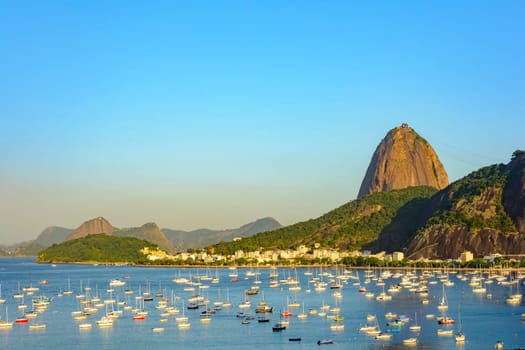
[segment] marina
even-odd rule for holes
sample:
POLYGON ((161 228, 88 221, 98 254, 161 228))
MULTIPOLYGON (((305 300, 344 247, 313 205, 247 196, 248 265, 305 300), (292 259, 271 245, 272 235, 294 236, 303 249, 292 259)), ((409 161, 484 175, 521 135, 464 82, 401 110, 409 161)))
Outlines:
POLYGON ((7 349, 47 348, 62 349, 114 349, 173 348, 174 344, 179 349, 243 349, 264 344, 266 349, 317 348, 321 345, 336 349, 513 349, 525 346, 525 326, 520 292, 523 288, 523 277, 519 273, 498 269, 488 272, 452 270, 422 270, 352 269, 347 267, 271 268, 152 268, 121 266, 57 264, 37 264, 30 258, 0 258, 0 283, 3 302, 0 306, 0 347, 7 349), (506 302, 509 297, 513 297, 513 303, 506 302))

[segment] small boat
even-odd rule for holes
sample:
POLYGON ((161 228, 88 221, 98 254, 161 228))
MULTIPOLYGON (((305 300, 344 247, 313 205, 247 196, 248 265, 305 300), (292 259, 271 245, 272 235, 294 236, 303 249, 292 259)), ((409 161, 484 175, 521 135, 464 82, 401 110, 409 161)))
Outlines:
POLYGON ((505 348, 504 347, 504 343, 500 340, 499 340, 495 343, 494 348, 498 350, 505 348))
POLYGON ((190 328, 191 324, 187 322, 180 322, 182 323, 177 323, 178 328, 181 329, 186 329, 190 328))
POLYGON ((377 340, 388 340, 392 339, 393 335, 392 333, 380 333, 375 336, 376 341, 377 340))
POLYGON ((280 314, 284 317, 290 317, 294 315, 290 312, 291 311, 286 310, 284 311, 280 314))
POLYGON ((109 283, 110 286, 123 286, 127 283, 123 281, 122 281, 119 279, 112 279, 109 283))
POLYGON ((461 332, 459 332, 455 334, 455 339, 456 343, 461 343, 465 342, 465 335, 461 332))
POLYGON ((79 324, 79 329, 83 330, 90 329, 92 328, 92 324, 90 323, 83 323, 79 324))
POLYGON ((295 337, 287 339, 291 342, 300 342, 302 340, 301 337, 295 337))
POLYGON ((15 319, 15 323, 18 324, 24 324, 28 323, 29 320, 27 318, 23 317, 18 317, 20 318, 15 319))
POLYGON ((317 343, 318 345, 333 344, 333 341, 328 339, 324 339, 322 340, 318 340, 317 343))
POLYGON ((46 324, 31 324, 30 326, 29 324, 29 329, 32 330, 39 330, 44 329, 46 328, 46 324))
POLYGON ((417 342, 417 338, 413 337, 412 338, 408 338, 403 340, 403 344, 408 345, 416 344, 417 342))
POLYGON ((344 324, 336 323, 331 325, 330 326, 330 330, 333 331, 343 331, 344 329, 344 324))
POLYGON ((153 329, 152 327, 152 332, 157 333, 164 332, 165 329, 162 327, 154 327, 153 329))
POLYGON ((437 331, 437 335, 440 336, 452 336, 453 334, 453 330, 451 329, 438 329, 437 331))
POLYGON ((113 319, 103 316, 100 320, 96 321, 97 326, 102 327, 100 328, 105 328, 112 327, 113 325, 113 319))
POLYGON ((277 322, 279 323, 274 324, 274 326, 272 326, 272 330, 275 332, 278 332, 286 329, 286 325, 285 325, 281 322, 277 322))
POLYGON ((453 318, 445 316, 446 317, 443 317, 438 320, 438 324, 443 325, 450 325, 455 323, 455 320, 453 318))

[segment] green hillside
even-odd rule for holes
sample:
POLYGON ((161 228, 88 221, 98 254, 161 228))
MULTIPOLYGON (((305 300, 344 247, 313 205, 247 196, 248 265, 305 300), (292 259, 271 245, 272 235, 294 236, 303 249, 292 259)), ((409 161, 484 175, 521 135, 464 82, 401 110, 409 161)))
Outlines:
POLYGON ((358 200, 351 201, 338 208, 331 211, 318 218, 299 223, 276 230, 260 233, 235 242, 223 242, 213 246, 215 253, 222 254, 232 254, 237 250, 254 251, 261 247, 267 249, 280 249, 295 248, 300 245, 310 246, 319 242, 321 246, 342 249, 359 249, 377 239, 380 234, 392 221, 397 214, 399 209, 405 206, 412 201, 431 197, 438 190, 424 186, 391 191, 384 193, 375 193, 358 200))
POLYGON ((470 230, 474 230, 484 228, 492 228, 504 232, 516 232, 515 226, 503 207, 502 194, 509 172, 508 167, 502 164, 498 164, 482 168, 451 184, 446 191, 446 200, 441 201, 435 213, 427 222, 426 227, 438 224, 457 225, 464 225, 470 230))
POLYGON ((100 262, 107 263, 120 262, 135 263, 144 262, 144 255, 138 252, 145 247, 156 249, 158 246, 147 241, 131 237, 122 237, 110 236, 103 234, 93 234, 82 238, 66 241, 59 244, 55 244, 40 252, 37 259, 38 262, 100 262))

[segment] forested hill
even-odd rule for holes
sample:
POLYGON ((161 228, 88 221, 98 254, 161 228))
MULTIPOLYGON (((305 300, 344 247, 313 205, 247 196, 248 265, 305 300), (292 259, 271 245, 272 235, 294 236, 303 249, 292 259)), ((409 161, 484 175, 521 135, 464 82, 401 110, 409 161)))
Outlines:
POLYGON ((310 246, 319 242, 322 246, 343 249, 360 249, 363 245, 368 244, 376 240, 381 232, 390 224, 400 208, 406 207, 410 210, 418 210, 419 206, 410 207, 409 203, 413 201, 419 202, 428 200, 437 190, 426 186, 420 186, 386 192, 374 193, 363 198, 349 202, 327 213, 316 219, 312 219, 279 229, 260 233, 234 242, 222 242, 211 247, 217 254, 233 254, 236 250, 255 251, 261 247, 267 249, 283 249, 294 248, 300 245, 310 246))
POLYGON ((158 246, 147 241, 138 239, 133 237, 120 237, 101 234, 93 234, 80 238, 66 241, 59 244, 55 244, 40 252, 37 257, 38 262, 61 262, 65 263, 72 262, 94 262, 111 263, 115 262, 124 263, 139 263, 144 262, 145 256, 139 251, 146 247, 157 250, 158 246))

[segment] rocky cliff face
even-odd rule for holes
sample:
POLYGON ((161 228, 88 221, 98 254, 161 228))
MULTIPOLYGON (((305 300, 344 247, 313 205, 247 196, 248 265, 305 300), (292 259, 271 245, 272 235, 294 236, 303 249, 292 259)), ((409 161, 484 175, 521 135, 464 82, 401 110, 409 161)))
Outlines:
POLYGON ((508 179, 503 191, 503 204, 505 209, 512 219, 519 232, 525 234, 525 157, 525 153, 519 152, 515 153, 511 162, 509 163, 508 168, 510 172, 508 179))
POLYGON ((69 240, 81 238, 91 234, 104 234, 111 235, 114 230, 113 226, 103 217, 97 217, 99 218, 92 219, 85 222, 72 232, 68 235, 66 240, 69 240))
POLYGON ((436 153, 428 142, 407 125, 404 124, 389 131, 386 136, 376 148, 359 191, 358 198, 361 198, 371 193, 380 192, 386 192, 395 189, 401 189, 414 186, 428 186, 441 189, 448 185, 448 176, 436 153))
POLYGON ((495 165, 481 169, 452 184, 435 195, 426 207, 421 210, 424 216, 417 219, 425 221, 406 247, 406 256, 412 259, 423 258, 458 258, 462 252, 466 250, 470 251, 478 258, 492 253, 511 254, 525 254, 525 154, 520 153, 514 156, 512 161, 507 165, 495 165))

